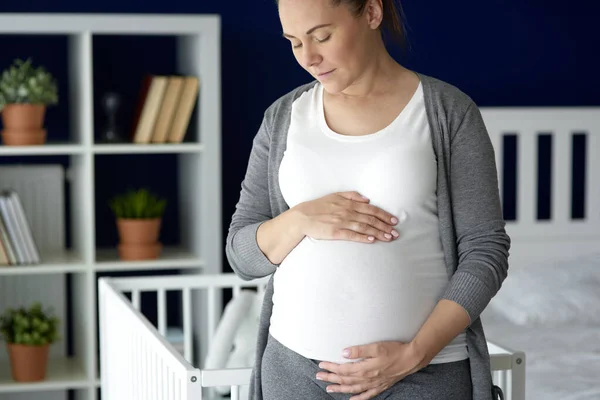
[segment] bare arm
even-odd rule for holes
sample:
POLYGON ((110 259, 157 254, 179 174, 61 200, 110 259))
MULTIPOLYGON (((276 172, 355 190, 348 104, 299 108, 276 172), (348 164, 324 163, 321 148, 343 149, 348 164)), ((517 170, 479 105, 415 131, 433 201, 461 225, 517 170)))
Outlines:
POLYGON ((274 218, 261 224, 257 231, 257 238, 258 246, 271 263, 279 265, 285 258, 298 244, 305 236, 300 227, 298 221, 298 213, 295 209, 291 209, 274 218))
POLYGON ((357 191, 333 193, 314 200, 301 203, 273 219, 262 224, 257 231, 257 242, 263 253, 273 264, 280 264, 283 260, 306 235, 316 239, 333 240, 343 240, 367 243, 372 243, 378 240, 388 242, 397 238, 400 234, 393 228, 399 221, 393 222, 394 216, 375 206, 369 205, 369 199, 361 196, 357 191))
POLYGON ((410 344, 419 361, 418 370, 428 365, 435 356, 465 329, 466 329, 470 322, 468 313, 458 304, 450 300, 442 299, 438 303, 431 314, 410 344))

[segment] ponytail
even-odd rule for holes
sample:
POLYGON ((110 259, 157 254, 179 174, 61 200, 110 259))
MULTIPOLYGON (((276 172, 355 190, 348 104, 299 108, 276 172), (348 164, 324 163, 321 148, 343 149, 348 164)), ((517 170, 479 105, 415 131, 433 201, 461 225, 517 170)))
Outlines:
MULTIPOLYGON (((403 50, 406 50, 407 39, 406 41, 405 16, 399 0, 382 0, 383 12, 382 32, 384 36, 389 36, 394 42, 398 43, 403 50)), ((345 4, 355 16, 362 15, 366 8, 368 0, 331 0, 333 5, 337 6, 341 4, 345 4)))
POLYGON ((391 38, 399 44, 404 50, 406 46, 406 40, 405 17, 403 9, 399 1, 395 0, 382 0, 383 6, 383 21, 384 29, 391 38))
MULTIPOLYGON (((398 43, 403 50, 406 50, 407 38, 405 26, 405 17, 404 12, 399 0, 382 0, 383 10, 383 27, 382 31, 384 35, 390 36, 392 40, 398 43)), ((338 6, 342 3, 347 6, 354 15, 358 16, 362 15, 365 10, 368 0, 330 0, 334 6, 338 6)), ((276 0, 277 4, 280 0, 276 0)))

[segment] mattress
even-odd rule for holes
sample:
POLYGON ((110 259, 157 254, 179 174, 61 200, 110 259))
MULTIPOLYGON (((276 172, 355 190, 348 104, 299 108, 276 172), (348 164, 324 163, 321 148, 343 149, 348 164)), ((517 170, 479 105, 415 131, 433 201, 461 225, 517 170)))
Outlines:
POLYGON ((578 323, 565 326, 542 325, 528 326, 516 325, 487 309, 481 317, 487 339, 515 350, 525 351, 526 357, 526 400, 600 400, 600 326, 578 323))

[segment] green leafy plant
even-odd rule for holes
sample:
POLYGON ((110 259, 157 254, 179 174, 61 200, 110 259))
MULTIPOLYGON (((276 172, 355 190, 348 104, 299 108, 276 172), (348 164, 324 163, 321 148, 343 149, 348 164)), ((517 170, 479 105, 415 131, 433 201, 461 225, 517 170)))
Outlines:
POLYGON ((146 219, 162 217, 166 206, 166 200, 152 193, 146 189, 139 189, 137 190, 131 190, 123 194, 120 194, 114 197, 109 201, 109 205, 116 218, 139 219, 146 219))
POLYGON ((16 308, 8 308, 0 318, 0 332, 5 341, 10 344, 18 344, 34 346, 40 345, 51 344, 59 339, 57 328, 59 322, 57 317, 54 316, 50 310, 44 311, 40 303, 36 302, 28 309, 24 307, 16 308))
POLYGON ((10 67, 4 70, 0 78, 0 111, 8 104, 21 103, 53 105, 58 103, 58 91, 56 82, 52 75, 41 66, 37 67, 33 67, 31 59, 23 60, 17 59, 10 67))

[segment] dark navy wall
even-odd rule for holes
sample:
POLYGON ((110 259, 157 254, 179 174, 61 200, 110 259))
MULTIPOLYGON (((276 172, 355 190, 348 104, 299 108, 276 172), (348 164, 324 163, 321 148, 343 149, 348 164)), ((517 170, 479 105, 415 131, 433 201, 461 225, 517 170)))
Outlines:
MULTIPOLYGON (((600 62, 597 54, 600 35, 593 28, 600 15, 600 6, 594 1, 521 0, 449 1, 441 0, 421 1, 404 1, 411 48, 403 59, 396 50, 393 54, 408 67, 450 82, 465 91, 481 106, 600 106, 600 62)), ((253 137, 261 121, 263 111, 278 97, 311 78, 294 61, 287 41, 283 39, 274 0, 212 0, 131 1, 113 0, 96 1, 54 0, 2 0, 1 12, 105 13, 216 13, 222 15, 223 165, 223 225, 225 234, 237 199, 253 137)), ((169 40, 159 38, 153 41, 141 41, 135 57, 131 57, 125 45, 107 41, 94 46, 96 51, 103 56, 95 59, 94 70, 99 71, 96 84, 106 90, 119 83, 124 96, 136 96, 138 67, 147 62, 157 73, 172 69, 169 40)), ((63 39, 43 39, 57 42, 56 47, 46 46, 33 50, 60 77, 67 78, 63 39)), ((16 55, 27 56, 23 42, 31 43, 41 39, 22 38, 14 41, 1 38, 1 69, 16 55)), ((97 173, 97 179, 106 192, 119 188, 108 175, 113 171, 123 171, 129 164, 100 160, 103 166, 97 173)), ((49 113, 49 122, 59 130, 68 113, 64 107, 49 113)), ((167 223, 163 234, 165 242, 177 242, 177 222, 167 223)), ((115 239, 112 224, 100 227, 106 245, 115 239)), ((165 158, 164 163, 168 165, 173 161, 165 158)), ((104 207, 99 213, 107 213, 104 207)))

